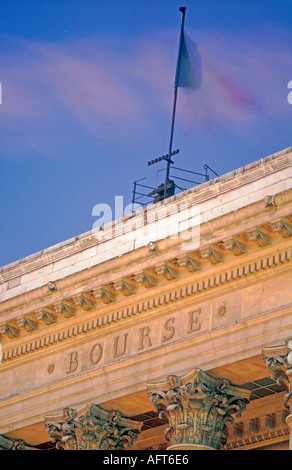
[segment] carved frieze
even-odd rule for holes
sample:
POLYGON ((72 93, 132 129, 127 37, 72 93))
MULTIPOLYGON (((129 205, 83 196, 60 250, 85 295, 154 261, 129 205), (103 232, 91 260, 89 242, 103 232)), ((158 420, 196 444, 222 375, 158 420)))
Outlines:
POLYGON ((46 424, 45 425, 49 434, 56 444, 56 449, 67 450, 123 450, 127 447, 131 447, 137 438, 143 423, 132 420, 124 416, 118 410, 106 410, 98 405, 92 403, 88 403, 77 410, 72 408, 64 408, 62 415, 54 415, 45 417, 46 424))
MULTIPOLYGON (((182 300, 187 296, 196 296, 201 292, 221 285, 230 281, 240 279, 243 275, 257 273, 268 266, 275 267, 280 266, 292 260, 292 250, 289 248, 275 254, 271 254, 264 257, 249 262, 242 266, 233 268, 223 273, 216 276, 208 277, 208 273, 197 281, 187 284, 184 289, 174 287, 167 295, 164 293, 158 294, 154 297, 142 302, 138 302, 130 307, 118 309, 110 315, 106 312, 100 317, 92 319, 84 323, 80 322, 77 330, 83 334, 101 326, 108 325, 113 321, 117 321, 130 316, 136 312, 146 312, 154 306, 162 306, 169 302, 182 300)), ((40 322, 46 325, 51 325, 56 324, 58 320, 58 316, 54 308, 54 304, 52 304, 30 312, 26 317, 37 323, 40 322)), ((21 347, 11 345, 10 349, 5 347, 2 351, 2 361, 16 357, 20 351, 25 350, 27 354, 35 351, 42 346, 42 342, 36 341, 32 338, 35 331, 31 331, 32 336, 30 340, 21 347)), ((23 320, 23 315, 15 318, 15 325, 9 322, 10 326, 16 328, 16 330, 9 329, 4 322, 0 326, 0 334, 3 334, 2 340, 6 342, 18 338, 17 333, 22 336, 22 331, 26 329, 23 320)), ((116 300, 116 294, 113 289, 112 285, 107 284, 98 288, 89 290, 88 295, 93 296, 97 300, 109 304, 116 300)), ((54 341, 62 341, 66 338, 71 338, 71 326, 68 324, 68 330, 65 336, 56 333, 54 341)), ((48 332, 46 340, 50 345, 51 332, 48 332)), ((140 284, 135 280, 137 286, 140 284)), ((159 282, 158 275, 156 280, 159 282)))
POLYGON ((161 418, 167 419, 169 425, 165 432, 165 436, 170 445, 171 449, 182 448, 219 449, 222 444, 226 443, 226 422, 235 420, 232 415, 241 416, 249 399, 249 392, 234 385, 226 378, 215 377, 199 369, 195 369, 191 373, 181 377, 174 375, 168 376, 165 382, 147 385, 149 397, 155 408, 160 414, 161 418))

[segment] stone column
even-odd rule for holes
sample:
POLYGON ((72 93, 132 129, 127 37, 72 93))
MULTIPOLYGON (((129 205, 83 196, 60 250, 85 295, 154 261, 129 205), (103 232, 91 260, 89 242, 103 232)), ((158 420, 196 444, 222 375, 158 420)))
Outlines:
POLYGON ((143 424, 126 417, 116 410, 106 410, 96 404, 88 403, 77 410, 72 408, 63 408, 63 414, 58 414, 45 417, 45 425, 49 434, 56 443, 57 449, 66 450, 124 450, 127 446, 131 447, 137 438, 143 424))
POLYGON ((241 412, 245 410, 246 404, 249 400, 250 392, 233 385, 228 379, 215 377, 199 369, 195 369, 190 373, 182 377, 174 375, 169 375, 164 382, 147 385, 149 397, 155 408, 160 414, 160 418, 166 418, 169 424, 165 432, 165 436, 169 444, 168 450, 219 450, 221 445, 226 443, 226 421, 234 422, 233 414, 240 416, 241 412))
POLYGON ((282 345, 263 348, 263 359, 271 373, 271 377, 275 379, 278 384, 284 384, 288 392, 285 396, 284 401, 284 406, 288 409, 289 413, 286 419, 286 422, 290 430, 289 450, 292 450, 292 339, 289 339, 282 345))

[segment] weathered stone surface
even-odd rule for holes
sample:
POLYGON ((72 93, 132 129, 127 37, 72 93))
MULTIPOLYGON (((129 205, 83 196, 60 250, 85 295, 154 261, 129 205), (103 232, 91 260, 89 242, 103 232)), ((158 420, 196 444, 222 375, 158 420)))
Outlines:
POLYGON ((181 378, 176 375, 170 375, 166 378, 166 382, 147 385, 149 397, 160 416, 168 420, 169 425, 165 432, 166 439, 169 443, 169 449, 219 449, 221 445, 226 443, 226 421, 233 421, 233 414, 239 417, 245 409, 250 394, 247 390, 234 386, 227 378, 214 377, 198 368, 181 378))
POLYGON ((136 439, 143 424, 130 419, 124 416, 118 410, 106 410, 95 404, 90 403, 85 405, 77 410, 66 407, 63 411, 63 415, 47 416, 45 425, 50 435, 56 443, 57 449, 66 450, 124 450, 127 446, 131 447, 136 439))

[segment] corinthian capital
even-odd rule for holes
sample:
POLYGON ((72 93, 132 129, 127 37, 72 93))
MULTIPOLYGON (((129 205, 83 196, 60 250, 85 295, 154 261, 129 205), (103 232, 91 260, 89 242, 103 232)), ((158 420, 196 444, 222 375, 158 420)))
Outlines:
POLYGON ((240 417, 245 408, 250 394, 247 390, 238 388, 227 379, 214 377, 200 369, 195 369, 190 373, 182 377, 174 375, 168 376, 165 382, 147 385, 149 398, 162 418, 166 418, 169 424, 165 432, 166 438, 169 442, 171 449, 219 449, 226 441, 226 435, 225 430, 227 421, 234 421, 233 414, 240 417))
POLYGON ((285 400, 284 403, 285 407, 289 409, 290 414, 292 414, 292 339, 286 341, 283 345, 274 346, 263 348, 263 359, 271 373, 271 377, 275 379, 278 384, 282 384, 286 387, 288 392, 285 396, 285 400))
POLYGON ((137 438, 138 434, 141 430, 143 423, 135 421, 122 415, 118 410, 106 410, 95 404, 89 403, 77 410, 72 408, 64 408, 63 414, 47 416, 45 417, 46 427, 50 436, 55 440, 57 449, 68 450, 124 450, 126 445, 131 447, 137 438))

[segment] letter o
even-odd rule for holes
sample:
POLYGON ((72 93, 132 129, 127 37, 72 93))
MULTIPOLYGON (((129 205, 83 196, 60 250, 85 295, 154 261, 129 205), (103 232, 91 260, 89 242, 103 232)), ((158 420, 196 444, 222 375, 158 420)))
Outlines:
POLYGON ((103 349, 101 344, 99 343, 98 343, 94 345, 90 351, 89 357, 90 361, 93 365, 95 365, 99 362, 101 358, 103 353, 103 349))

